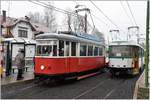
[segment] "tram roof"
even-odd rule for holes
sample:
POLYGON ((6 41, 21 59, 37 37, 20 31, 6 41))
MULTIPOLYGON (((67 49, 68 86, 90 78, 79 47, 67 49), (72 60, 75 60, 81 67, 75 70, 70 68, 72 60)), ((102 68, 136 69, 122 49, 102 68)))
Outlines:
POLYGON ((136 46, 137 46, 144 49, 142 46, 134 41, 116 41, 112 42, 108 45, 110 46, 123 45, 136 46))
POLYGON ((98 44, 103 44, 104 46, 104 39, 103 38, 99 38, 95 36, 97 35, 92 35, 84 33, 80 33, 68 32, 60 32, 56 33, 47 33, 41 34, 36 36, 36 39, 47 39, 52 38, 61 39, 73 41, 89 42, 90 42, 98 44))

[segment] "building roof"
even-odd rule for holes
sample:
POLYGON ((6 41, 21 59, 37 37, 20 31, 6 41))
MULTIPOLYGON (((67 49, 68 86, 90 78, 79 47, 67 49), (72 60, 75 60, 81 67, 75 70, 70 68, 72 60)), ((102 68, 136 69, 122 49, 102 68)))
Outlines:
POLYGON ((38 34, 48 32, 50 32, 50 29, 43 24, 38 23, 34 23, 30 22, 30 20, 27 16, 19 18, 6 17, 6 22, 3 22, 3 17, 4 16, 0 15, 0 23, 2 26, 3 27, 13 27, 18 23, 21 21, 28 23, 29 23, 32 28, 32 30, 35 32, 32 34, 38 34))
POLYGON ((4 23, 3 21, 3 17, 4 16, 0 15, 0 22, 3 27, 12 27, 16 25, 18 23, 22 21, 28 23, 29 23, 29 24, 31 27, 33 31, 37 31, 36 30, 30 22, 26 17, 22 17, 17 19, 18 18, 6 17, 6 21, 4 23))
POLYGON ((3 17, 4 16, 0 15, 0 24, 4 27, 6 27, 10 26, 15 23, 17 19, 15 18, 10 17, 6 17, 6 22, 3 22, 3 17))
POLYGON ((37 23, 31 23, 36 30, 35 34, 37 34, 41 32, 45 33, 46 32, 50 32, 50 29, 43 24, 37 23))

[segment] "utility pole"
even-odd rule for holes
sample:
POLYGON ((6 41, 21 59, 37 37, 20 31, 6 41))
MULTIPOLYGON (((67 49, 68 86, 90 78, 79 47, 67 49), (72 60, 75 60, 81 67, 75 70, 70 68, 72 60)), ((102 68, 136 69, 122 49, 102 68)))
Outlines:
POLYGON ((149 20, 150 22, 149 18, 150 14, 149 16, 150 9, 149 11, 150 7, 149 9, 150 3, 150 1, 148 0, 147 1, 147 11, 146 24, 146 57, 145 61, 146 59, 145 64, 145 86, 148 87, 149 86, 148 75, 149 77, 148 73, 149 74, 148 72, 149 68, 148 69, 149 63, 149 20))

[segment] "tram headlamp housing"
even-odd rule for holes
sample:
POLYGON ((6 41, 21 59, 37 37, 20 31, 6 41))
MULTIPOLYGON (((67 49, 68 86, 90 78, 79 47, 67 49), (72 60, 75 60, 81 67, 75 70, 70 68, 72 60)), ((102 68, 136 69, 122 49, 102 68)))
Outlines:
POLYGON ((41 70, 44 70, 45 68, 44 64, 43 66, 42 64, 40 67, 41 70))

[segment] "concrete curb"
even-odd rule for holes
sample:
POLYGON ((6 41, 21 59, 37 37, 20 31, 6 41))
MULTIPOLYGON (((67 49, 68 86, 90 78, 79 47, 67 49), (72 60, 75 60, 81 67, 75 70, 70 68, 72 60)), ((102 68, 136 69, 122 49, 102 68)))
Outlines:
POLYGON ((134 91, 133 95, 133 99, 137 99, 137 95, 139 86, 139 83, 141 79, 145 72, 144 70, 143 72, 139 78, 136 82, 134 91))
POLYGON ((1 84, 1 86, 5 86, 16 85, 24 83, 28 83, 33 81, 35 79, 29 79, 25 80, 22 80, 9 83, 5 84, 1 84))

